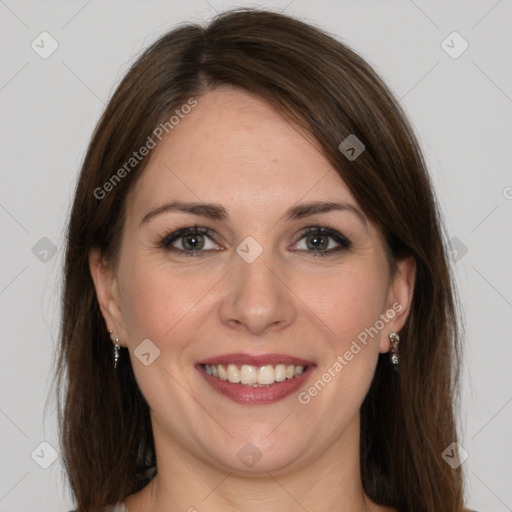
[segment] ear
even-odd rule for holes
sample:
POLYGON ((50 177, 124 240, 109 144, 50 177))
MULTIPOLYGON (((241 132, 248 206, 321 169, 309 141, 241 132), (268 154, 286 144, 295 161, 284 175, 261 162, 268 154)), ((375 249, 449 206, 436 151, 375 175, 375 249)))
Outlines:
POLYGON ((389 351, 389 333, 394 332, 398 333, 402 329, 405 324, 410 311, 414 290, 416 274, 416 260, 412 257, 407 257, 397 261, 397 268, 394 276, 390 284, 387 301, 386 309, 383 313, 388 319, 382 334, 380 341, 380 352, 384 353, 389 351))
POLYGON ((101 312, 107 326, 108 330, 112 330, 112 337, 114 340, 117 335, 120 339, 120 345, 124 345, 122 337, 124 337, 125 329, 118 291, 117 279, 111 266, 105 257, 98 248, 92 248, 89 253, 89 268, 94 284, 97 298, 101 312))

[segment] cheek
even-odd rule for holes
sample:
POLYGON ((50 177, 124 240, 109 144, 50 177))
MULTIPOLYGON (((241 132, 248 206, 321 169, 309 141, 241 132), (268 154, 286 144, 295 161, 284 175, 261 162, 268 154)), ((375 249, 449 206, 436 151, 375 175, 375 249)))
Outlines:
POLYGON ((359 409, 372 381, 379 354, 379 344, 380 336, 385 334, 380 320, 386 300, 388 289, 388 276, 377 263, 362 260, 360 264, 348 266, 320 279, 316 278, 316 287, 303 288, 304 303, 313 310, 326 328, 326 342, 316 378, 310 388, 304 390, 300 403, 308 403, 317 400, 313 406, 320 410, 328 403, 327 413, 334 424, 345 424, 359 409), (324 290, 321 294, 317 290, 324 290))
POLYGON ((172 331, 181 330, 194 316, 200 308, 200 304, 207 300, 208 291, 212 288, 215 282, 212 276, 203 275, 200 279, 189 274, 184 276, 161 261, 155 262, 148 258, 134 256, 121 265, 119 274, 121 302, 129 344, 133 345, 146 338, 154 339, 157 344, 169 336, 172 331))
MULTIPOLYGON (((316 276, 313 284, 304 284, 301 295, 304 299, 304 303, 322 320, 326 327, 333 346, 338 350, 348 349, 352 341, 375 325, 383 311, 388 291, 387 273, 380 271, 381 267, 362 260, 362 264, 343 267, 324 276, 316 276)), ((364 339, 364 334, 359 338, 364 339)))

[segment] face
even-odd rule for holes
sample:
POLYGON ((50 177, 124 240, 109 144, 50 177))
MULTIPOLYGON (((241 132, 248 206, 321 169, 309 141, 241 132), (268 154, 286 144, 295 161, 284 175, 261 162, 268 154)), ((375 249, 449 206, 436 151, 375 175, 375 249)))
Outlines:
POLYGON ((242 472, 282 471, 302 467, 338 450, 358 450, 359 409, 370 386, 379 353, 389 351, 388 334, 404 326, 413 287, 413 265, 400 261, 398 274, 392 279, 381 236, 325 157, 307 138, 263 100, 233 88, 220 88, 198 97, 198 104, 153 151, 147 167, 129 195, 119 260, 114 269, 91 250, 90 265, 105 321, 128 349, 137 382, 151 409, 155 440, 173 445, 188 456, 219 468, 242 472))

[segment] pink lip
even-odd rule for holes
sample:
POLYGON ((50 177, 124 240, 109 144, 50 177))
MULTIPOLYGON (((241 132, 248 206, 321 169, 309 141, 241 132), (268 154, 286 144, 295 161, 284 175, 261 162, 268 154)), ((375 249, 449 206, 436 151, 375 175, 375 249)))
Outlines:
POLYGON ((283 399, 295 392, 304 384, 314 370, 315 366, 309 366, 300 376, 264 387, 252 387, 240 384, 236 384, 208 375, 202 365, 199 364, 195 366, 214 390, 240 404, 251 405, 263 405, 273 403, 283 399))
POLYGON ((252 356, 245 354, 230 354, 212 358, 196 363, 196 367, 203 377, 214 390, 239 404, 252 405, 263 405, 273 403, 283 399, 295 392, 303 385, 317 366, 310 361, 284 355, 272 354, 257 356, 252 356), (222 380, 207 374, 203 365, 234 364, 240 365, 244 364, 262 367, 265 363, 274 365, 278 363, 308 366, 300 376, 263 387, 253 387, 222 380))
POLYGON ((282 364, 291 365, 311 366, 314 365, 314 361, 309 361, 288 355, 271 353, 258 355, 253 355, 242 353, 233 353, 218 356, 199 361, 195 364, 207 364, 212 365, 227 364, 248 365, 257 366, 282 364))

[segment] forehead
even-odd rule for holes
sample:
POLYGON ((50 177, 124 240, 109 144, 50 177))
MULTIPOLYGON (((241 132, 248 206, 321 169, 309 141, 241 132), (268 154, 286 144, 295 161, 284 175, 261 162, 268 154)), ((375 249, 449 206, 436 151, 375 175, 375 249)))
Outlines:
POLYGON ((255 208, 284 209, 303 198, 309 200, 348 200, 356 206, 355 199, 328 160, 301 129, 289 122, 266 101, 247 92, 233 88, 223 87, 206 93, 197 99, 197 105, 179 121, 154 149, 140 179, 134 188, 130 203, 136 211, 173 199, 182 199, 210 202, 223 202, 240 211, 250 210, 255 208))

